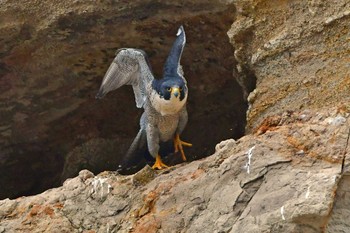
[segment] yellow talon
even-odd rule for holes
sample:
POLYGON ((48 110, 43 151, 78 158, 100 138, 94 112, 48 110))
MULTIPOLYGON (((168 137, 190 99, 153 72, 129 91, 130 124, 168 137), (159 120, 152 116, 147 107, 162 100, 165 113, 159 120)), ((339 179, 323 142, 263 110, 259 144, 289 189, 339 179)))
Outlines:
POLYGON ((155 163, 154 164, 152 167, 152 169, 156 169, 160 170, 164 168, 168 168, 168 166, 163 163, 159 154, 157 154, 155 163))
POLYGON ((185 161, 187 160, 183 149, 183 146, 187 146, 190 147, 193 145, 190 143, 186 143, 188 142, 181 141, 179 134, 176 134, 174 138, 174 144, 175 152, 181 151, 181 155, 184 162, 185 161))

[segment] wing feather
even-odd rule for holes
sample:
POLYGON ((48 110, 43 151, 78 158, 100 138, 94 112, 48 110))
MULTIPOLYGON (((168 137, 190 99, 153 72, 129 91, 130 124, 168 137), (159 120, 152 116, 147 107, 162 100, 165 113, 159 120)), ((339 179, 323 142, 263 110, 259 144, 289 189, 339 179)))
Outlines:
POLYGON ((106 73, 104 77, 99 91, 95 98, 101 98, 109 92, 114 90, 124 85, 132 85, 135 96, 136 107, 142 108, 149 93, 150 88, 154 77, 151 70, 146 53, 142 50, 130 48, 126 48, 124 49, 120 49, 116 52, 116 56, 113 61, 106 73))

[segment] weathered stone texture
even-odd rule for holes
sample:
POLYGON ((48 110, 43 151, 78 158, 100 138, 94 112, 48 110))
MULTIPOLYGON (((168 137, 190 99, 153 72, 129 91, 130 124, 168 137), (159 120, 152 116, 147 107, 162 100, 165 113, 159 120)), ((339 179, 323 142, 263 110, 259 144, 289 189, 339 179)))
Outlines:
MULTIPOLYGON (((229 34, 238 64, 235 69, 240 75, 239 81, 250 104, 248 115, 247 135, 237 140, 230 139, 217 144, 215 152, 207 158, 174 166, 168 170, 156 171, 146 167, 134 175, 122 176, 114 172, 103 172, 97 175, 83 169, 76 178, 69 179, 60 187, 48 190, 38 195, 0 201, 0 232, 200 232, 261 233, 300 232, 305 233, 334 232, 350 232, 350 199, 349 195, 350 153, 349 139, 350 135, 349 76, 349 1, 296 1, 238 0, 233 2, 238 12, 229 34)), ((103 154, 97 144, 112 145, 111 141, 89 138, 66 157, 70 165, 89 154, 103 154)), ((189 102, 195 116, 201 99, 196 102, 202 93, 215 93, 223 90, 216 86, 206 89, 209 78, 197 82, 190 78, 195 102, 189 102)), ((144 28, 143 34, 158 33, 174 23, 167 22, 160 28, 153 22, 159 15, 149 18, 142 14, 141 19, 134 19, 138 29, 144 28)), ((202 2, 206 7, 205 16, 200 14, 184 21, 188 24, 196 22, 200 25, 203 19, 217 18, 214 5, 202 2)), ((102 39, 111 44, 99 66, 103 71, 113 47, 120 45, 122 40, 115 43, 109 40, 101 33, 102 39)), ((68 25, 75 30, 78 25, 92 23, 86 17, 76 23, 67 16, 62 19, 62 25, 68 25)), ((214 121, 220 117, 211 115, 219 105, 212 108, 207 105, 208 109, 202 113, 214 121)), ((186 67, 194 75, 201 64, 192 59, 192 67, 186 67)), ((212 57, 214 49, 219 49, 213 38, 206 60, 212 57)), ((15 32, 23 38, 28 38, 29 27, 15 32)), ((187 34, 193 40, 204 35, 195 30, 187 34)), ((72 4, 83 4, 88 12, 98 6, 87 7, 87 2, 72 1, 72 4)), ((206 48, 203 41, 196 50, 188 49, 193 54, 206 48)), ((197 131, 200 135, 194 135, 205 140, 209 131, 197 131)), ((127 10, 143 12, 131 2, 127 10)), ((214 21, 203 23, 203 28, 216 27, 214 21)), ((114 24, 122 18, 113 18, 108 10, 103 8, 114 24)), ((77 171, 77 166, 67 167, 66 171, 73 173, 77 171)), ((88 164, 101 163, 95 155, 88 164)), ((136 34, 131 43, 139 43, 140 34, 136 34)), ((69 118, 72 125, 80 124, 78 119, 69 118)), ((159 7, 156 12, 170 13, 165 8, 159 7)), ((84 58, 80 64, 96 64, 84 58)), ((107 114, 111 112, 104 110, 111 106, 107 104, 100 108, 107 114)), ((174 11, 178 5, 165 5, 174 11)), ((209 64, 209 75, 216 75, 209 64)), ((94 83, 85 87, 89 90, 98 84, 94 83)), ((27 118, 19 114, 16 121, 27 118)), ((1 132, 6 134, 10 128, 5 128, 1 132)), ((222 124, 221 119, 212 124, 222 124)), ((185 57, 184 64, 191 64, 185 57)), ((227 87, 223 81, 219 86, 227 87)), ((211 124, 205 124, 207 128, 211 129, 211 124)), ((175 14, 174 21, 180 20, 175 14)), ((131 32, 138 31, 132 26, 131 32)), ((155 10, 150 3, 150 11, 155 10)), ((16 79, 20 85, 23 80, 16 79)), ((125 105, 122 110, 129 111, 125 105)), ((107 24, 107 30, 113 25, 107 24)), ((97 33, 91 31, 91 37, 97 33)))
POLYGON ((317 0, 313 1, 293 1, 244 0, 236 2, 238 16, 228 33, 231 42, 235 48, 235 57, 238 63, 238 71, 241 71, 240 80, 241 85, 250 91, 252 88, 250 83, 255 77, 257 85, 255 89, 248 98, 250 106, 247 117, 247 132, 253 132, 265 118, 288 110, 311 109, 318 109, 326 105, 329 106, 349 103, 350 99, 350 46, 349 39, 350 33, 349 29, 350 19, 350 2, 346 0, 334 1, 317 0))
POLYGON ((95 176, 87 170, 81 171, 78 177, 67 180, 62 187, 49 190, 39 195, 11 200, 0 201, 0 220, 4 233, 13 229, 20 231, 81 232, 241 232, 320 232, 339 232, 335 229, 348 229, 348 176, 342 176, 342 159, 344 155, 350 122, 349 114, 339 123, 334 123, 341 115, 335 111, 330 112, 326 110, 321 112, 304 111, 291 113, 277 126, 271 128, 259 135, 248 135, 237 141, 232 139, 218 143, 215 154, 207 158, 178 166, 161 172, 155 172, 147 166, 134 176, 123 176, 110 172, 105 172, 95 176), (323 132, 310 141, 302 136, 315 133, 315 128, 323 132), (308 148, 301 146, 308 142, 308 148), (333 150, 327 150, 326 144, 333 150))

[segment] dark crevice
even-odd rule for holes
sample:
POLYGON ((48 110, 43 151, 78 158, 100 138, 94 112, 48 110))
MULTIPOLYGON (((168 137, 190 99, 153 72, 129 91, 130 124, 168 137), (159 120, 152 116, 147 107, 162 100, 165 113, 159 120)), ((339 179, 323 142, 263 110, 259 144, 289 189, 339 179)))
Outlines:
POLYGON ((236 203, 233 210, 234 210, 235 214, 232 216, 238 216, 234 221, 233 225, 234 225, 236 221, 240 219, 242 215, 249 203, 260 188, 265 178, 265 177, 270 170, 275 168, 277 166, 282 166, 286 163, 290 163, 291 162, 287 160, 285 161, 277 161, 274 163, 270 164, 264 169, 259 172, 260 175, 253 179, 241 184, 242 191, 238 198, 237 197, 236 203))
POLYGON ((264 179, 264 176, 261 176, 256 179, 255 180, 245 184, 242 188, 242 192, 241 193, 237 199, 233 209, 233 216, 238 216, 231 225, 234 225, 236 221, 240 219, 241 216, 245 210, 250 201, 254 196, 259 189, 264 179))
POLYGON ((347 150, 349 142, 350 134, 350 127, 349 130, 347 137, 346 144, 344 150, 343 158, 342 161, 342 165, 341 172, 343 175, 344 171, 346 158, 347 150))
POLYGON ((246 102, 250 92, 252 92, 256 87, 256 77, 254 71, 252 71, 249 67, 245 66, 243 66, 241 71, 239 75, 237 71, 237 81, 242 88, 243 92, 243 97, 246 102))

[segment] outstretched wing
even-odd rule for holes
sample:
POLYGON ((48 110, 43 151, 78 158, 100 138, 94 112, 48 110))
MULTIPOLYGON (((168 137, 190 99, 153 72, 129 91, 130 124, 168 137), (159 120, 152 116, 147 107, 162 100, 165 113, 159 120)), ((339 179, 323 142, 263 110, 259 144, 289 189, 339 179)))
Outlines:
POLYGON ((180 64, 180 62, 183 50, 186 43, 186 36, 185 31, 183 26, 180 26, 177 33, 177 37, 173 44, 173 45, 165 63, 164 68, 164 77, 170 76, 179 76, 183 78, 185 82, 187 82, 186 81, 183 76, 184 75, 182 67, 180 64))
POLYGON ((106 73, 104 77, 100 88, 96 98, 101 98, 109 92, 118 88, 124 85, 132 85, 134 92, 135 96, 136 106, 139 108, 143 107, 149 91, 152 82, 154 78, 148 60, 146 53, 142 50, 130 48, 119 49, 116 53, 116 56, 113 61, 106 73))

